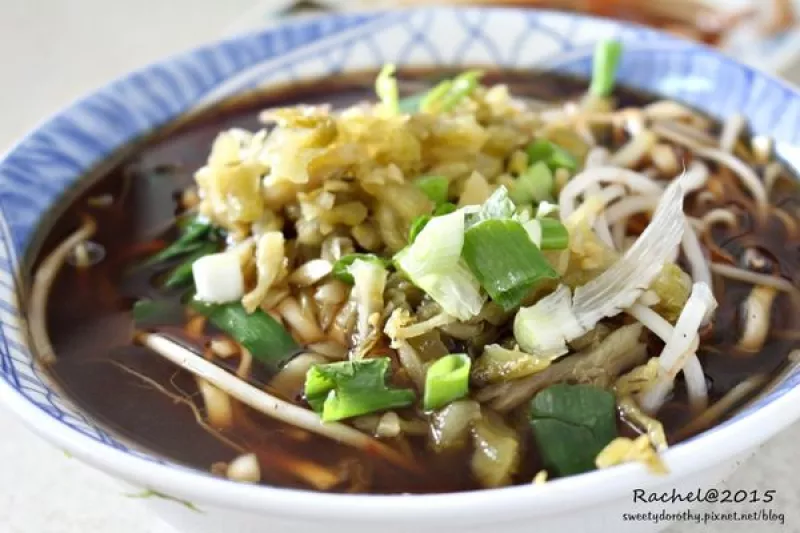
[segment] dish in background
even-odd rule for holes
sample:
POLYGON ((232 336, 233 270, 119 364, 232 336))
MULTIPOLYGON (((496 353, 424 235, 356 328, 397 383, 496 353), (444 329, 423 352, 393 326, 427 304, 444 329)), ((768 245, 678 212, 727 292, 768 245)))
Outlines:
POLYGON ((328 11, 349 11, 432 5, 478 5, 506 7, 552 9, 579 12, 645 24, 679 36, 716 46, 737 58, 766 70, 779 73, 793 80, 800 79, 800 35, 798 16, 800 9, 800 0, 672 0, 665 2, 646 0, 444 0, 431 2, 427 0, 285 0, 277 6, 273 0, 263 0, 225 30, 232 33, 269 24, 284 16, 310 16, 328 11))

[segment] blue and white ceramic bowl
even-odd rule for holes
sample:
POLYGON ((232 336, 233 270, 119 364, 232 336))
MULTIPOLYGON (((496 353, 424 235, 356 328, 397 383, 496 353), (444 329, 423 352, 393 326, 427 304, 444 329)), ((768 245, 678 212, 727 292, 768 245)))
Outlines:
POLYGON ((635 464, 555 481, 542 486, 525 486, 479 492, 428 496, 367 496, 323 494, 234 483, 170 463, 120 439, 81 412, 33 361, 23 312, 31 257, 35 254, 40 226, 65 192, 76 185, 87 170, 119 146, 197 106, 259 86, 396 63, 402 66, 472 66, 480 64, 519 68, 547 68, 589 76, 592 48, 597 39, 613 37, 624 41, 626 50, 620 72, 622 83, 686 102, 721 118, 737 111, 745 115, 755 131, 775 137, 782 155, 792 161, 792 147, 800 138, 800 94, 780 81, 708 49, 637 26, 551 12, 486 9, 427 9, 410 11, 343 14, 291 22, 196 49, 142 69, 112 83, 54 116, 23 140, 0 160, 0 399, 51 443, 121 480, 164 495, 148 501, 165 520, 190 533, 296 532, 405 533, 490 531, 500 533, 539 531, 642 531, 666 526, 624 521, 622 513, 685 509, 685 504, 634 504, 633 488, 671 491, 710 487, 732 471, 755 448, 800 417, 800 375, 792 375, 777 389, 729 422, 665 452, 671 475, 657 478, 635 464))

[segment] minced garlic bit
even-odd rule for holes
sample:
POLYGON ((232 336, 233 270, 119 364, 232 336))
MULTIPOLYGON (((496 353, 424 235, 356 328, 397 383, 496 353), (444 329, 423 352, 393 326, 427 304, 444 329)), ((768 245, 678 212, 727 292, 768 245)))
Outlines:
POLYGON ((596 466, 600 469, 606 468, 628 462, 638 461, 644 463, 652 474, 667 474, 668 470, 658 454, 651 444, 647 435, 641 435, 635 439, 631 439, 626 437, 619 437, 610 442, 597 456, 595 460, 596 466))

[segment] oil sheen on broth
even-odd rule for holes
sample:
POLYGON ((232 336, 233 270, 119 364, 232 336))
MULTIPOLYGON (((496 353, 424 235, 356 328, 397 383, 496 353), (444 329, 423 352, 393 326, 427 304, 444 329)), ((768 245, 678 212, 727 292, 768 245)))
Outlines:
MULTIPOLYGON (((154 270, 133 267, 175 236, 174 220, 182 190, 192 184, 193 172, 205 163, 213 139, 220 131, 235 127, 259 129, 258 112, 265 108, 303 103, 347 106, 372 97, 373 72, 278 89, 229 101, 176 123, 120 151, 94 175, 95 184, 66 210, 45 240, 42 257, 79 225, 81 213, 90 211, 100 227, 93 240, 105 248, 105 258, 87 271, 66 266, 59 274, 49 299, 48 322, 51 339, 58 358, 51 372, 80 406, 102 423, 144 447, 173 460, 205 470, 216 462, 233 460, 240 452, 216 439, 198 425, 188 405, 167 396, 194 398, 198 394, 193 377, 132 342, 133 324, 129 309, 138 298, 164 298, 164 292, 154 290, 154 270), (108 208, 88 208, 87 198, 110 194, 116 201, 108 208), (147 384, 132 372, 149 377, 154 383, 147 384)), ((349 483, 346 490, 381 493, 446 492, 480 488, 471 477, 462 453, 438 455, 425 449, 425 438, 409 440, 426 473, 415 480, 380 461, 316 436, 304 434, 237 405, 235 428, 223 432, 231 441, 259 455, 263 483, 300 488, 306 485, 269 464, 287 457, 306 457, 331 468, 345 469, 350 479, 364 478, 363 486, 349 483)), ((720 305, 713 334, 704 336, 699 354, 703 361, 712 402, 750 375, 776 373, 798 341, 771 337, 758 356, 737 353, 737 340, 728 333, 739 328, 739 303, 745 299, 752 286, 726 279, 723 292, 715 291, 720 305)), ((797 274, 800 247, 797 242, 786 243, 787 235, 777 220, 758 228, 748 213, 742 212, 744 233, 736 235, 716 235, 721 249, 739 257, 743 248, 753 247, 789 280, 797 274)), ((547 74, 505 72, 488 74, 486 83, 507 82, 512 94, 561 101, 585 93, 586 82, 547 74)), ((675 440, 675 431, 689 420, 680 380, 673 399, 659 412, 672 444, 675 440)), ((797 323, 787 295, 781 293, 776 300, 770 329, 792 332, 797 323)), ((404 89, 415 92, 448 74, 419 72, 402 77, 404 89)), ((536 456, 527 449, 515 482, 528 482, 540 467, 536 456)), ((622 105, 644 105, 654 98, 619 88, 616 95, 622 105)), ((787 187, 777 202, 796 205, 800 200, 793 188, 787 187)), ((702 207, 687 202, 686 211, 691 215, 702 207)), ((625 139, 604 139, 604 143, 619 146, 625 139)), ((174 317, 175 334, 180 333, 181 316, 174 317)))

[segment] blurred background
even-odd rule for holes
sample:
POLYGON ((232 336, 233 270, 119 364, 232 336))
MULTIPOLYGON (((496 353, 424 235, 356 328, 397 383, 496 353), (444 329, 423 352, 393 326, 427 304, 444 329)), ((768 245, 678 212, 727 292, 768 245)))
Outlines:
MULTIPOLYGON (((3 97, 0 101, 0 150, 4 151, 46 116, 83 94, 128 71, 170 54, 231 33, 268 25, 286 16, 310 16, 326 11, 432 4, 425 0, 259 0, 0 0, 0 62, 3 97)), ((0 457, 8 458, 0 469, 0 533, 167 533, 124 488, 39 440, 0 406, 0 457)), ((559 8, 636 21, 721 48, 727 53, 796 82, 800 82, 800 0, 484 0, 476 2, 451 0, 452 5, 471 3, 559 8)), ((776 489, 775 510, 787 513, 787 523, 780 531, 800 531, 800 485, 791 474, 800 428, 796 426, 770 442, 726 484, 733 489, 776 489)), ((753 524, 718 523, 707 526, 681 525, 671 528, 669 533, 755 531, 753 524)))

